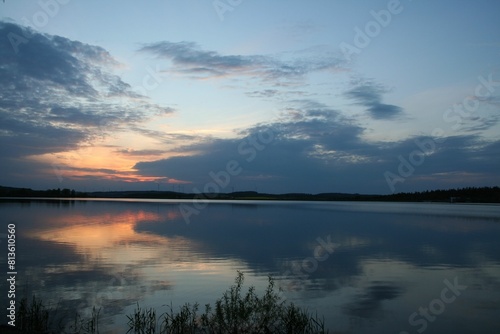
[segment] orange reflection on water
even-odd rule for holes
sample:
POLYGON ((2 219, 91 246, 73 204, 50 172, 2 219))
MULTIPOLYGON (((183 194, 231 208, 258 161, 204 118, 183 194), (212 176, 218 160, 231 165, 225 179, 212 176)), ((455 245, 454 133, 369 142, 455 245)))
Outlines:
POLYGON ((46 226, 28 233, 28 237, 54 243, 71 245, 75 248, 75 252, 84 256, 86 262, 91 263, 98 262, 102 264, 118 265, 145 265, 150 266, 148 275, 154 272, 165 272, 166 268, 183 271, 221 272, 217 263, 207 260, 203 252, 203 245, 187 238, 178 236, 166 236, 137 230, 137 225, 142 222, 153 223, 184 223, 174 220, 179 218, 180 214, 177 210, 170 210, 160 213, 142 210, 127 210, 114 213, 75 212, 56 217, 50 218, 50 226, 46 226))
POLYGON ((160 215, 153 212, 133 211, 127 211, 114 214, 107 213, 98 215, 92 214, 77 213, 54 218, 51 222, 56 225, 32 233, 30 237, 52 242, 70 244, 76 248, 76 252, 83 255, 90 260, 103 260, 107 262, 120 263, 138 260, 139 255, 142 259, 156 257, 157 250, 148 251, 146 248, 139 253, 135 252, 126 252, 127 248, 141 247, 139 245, 166 245, 169 241, 164 237, 148 233, 139 233, 134 229, 137 223, 143 221, 152 221, 157 222, 161 220, 160 215))

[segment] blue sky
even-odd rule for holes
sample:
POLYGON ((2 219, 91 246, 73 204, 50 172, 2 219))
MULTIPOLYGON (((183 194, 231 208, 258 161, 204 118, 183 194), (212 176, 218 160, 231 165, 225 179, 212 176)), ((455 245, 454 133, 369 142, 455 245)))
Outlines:
POLYGON ((68 0, 8 1, 0 4, 0 127, 1 185, 40 188, 74 188, 80 190, 147 190, 151 189, 201 191, 255 190, 274 193, 295 192, 341 192, 384 193, 470 186, 499 185, 500 27, 498 20, 500 5, 497 1, 319 1, 198 0, 190 1, 84 1, 68 0))

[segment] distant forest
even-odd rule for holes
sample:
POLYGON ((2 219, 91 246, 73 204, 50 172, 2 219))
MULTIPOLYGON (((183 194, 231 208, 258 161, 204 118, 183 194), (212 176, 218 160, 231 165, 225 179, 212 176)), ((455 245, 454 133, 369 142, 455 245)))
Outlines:
POLYGON ((268 194, 249 191, 226 193, 200 194, 187 193, 168 191, 136 191, 80 192, 70 189, 33 190, 28 188, 17 188, 0 186, 0 197, 26 197, 49 198, 137 198, 160 199, 195 199, 234 200, 288 200, 323 201, 383 201, 406 202, 440 202, 463 203, 500 203, 500 188, 496 186, 494 187, 470 187, 457 189, 422 191, 424 192, 400 193, 385 195, 374 195, 339 193, 329 193, 313 194, 299 193, 277 194, 268 194))

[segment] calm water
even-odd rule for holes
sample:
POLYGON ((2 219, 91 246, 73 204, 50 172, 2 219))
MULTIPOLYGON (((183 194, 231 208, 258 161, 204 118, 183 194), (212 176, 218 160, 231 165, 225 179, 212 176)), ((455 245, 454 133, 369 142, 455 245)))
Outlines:
MULTIPOLYGON (((92 306, 101 307, 101 332, 126 333, 126 314, 132 313, 137 301, 143 306, 155 307, 160 314, 171 305, 176 309, 185 302, 213 303, 233 282, 237 269, 245 272, 245 285, 254 285, 261 293, 267 284, 267 275, 273 275, 284 290, 284 297, 325 317, 331 333, 500 333, 500 206, 486 205, 416 204, 345 202, 213 202, 186 222, 180 213, 179 202, 167 201, 30 201, 20 202, 0 200, 1 233, 7 233, 7 224, 16 223, 17 251, 17 293, 34 293, 61 309, 78 309, 84 314, 89 314, 92 306)), ((2 279, 1 293, 4 306, 8 288, 2 279)), ((0 252, 1 263, 6 264, 7 250, 0 252)), ((0 239, 5 247, 7 239, 0 239)))

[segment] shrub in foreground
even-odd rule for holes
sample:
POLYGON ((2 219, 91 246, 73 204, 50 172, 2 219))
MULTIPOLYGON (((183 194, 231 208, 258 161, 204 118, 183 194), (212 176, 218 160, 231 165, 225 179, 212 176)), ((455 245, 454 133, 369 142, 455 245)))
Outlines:
MULTIPOLYGON (((323 320, 305 310, 285 301, 281 296, 281 291, 275 289, 275 281, 270 276, 268 285, 263 296, 259 297, 252 285, 246 292, 242 291, 244 279, 244 274, 238 271, 234 284, 216 301, 214 306, 206 304, 204 313, 198 315, 199 303, 192 304, 187 303, 180 307, 179 311, 175 313, 171 305, 169 311, 157 316, 154 308, 142 309, 138 304, 133 314, 127 315, 129 329, 127 333, 148 334, 207 333, 228 333, 232 334, 247 333, 297 333, 326 333, 323 320)), ((55 326, 51 321, 50 316, 53 312, 45 307, 40 299, 34 297, 30 304, 25 297, 21 302, 17 317, 19 325, 16 329, 22 333, 99 333, 98 323, 100 310, 93 309, 91 319, 83 319, 77 314, 71 324, 55 326)))
MULTIPOLYGON (((274 281, 270 276, 268 285, 264 295, 260 297, 256 294, 253 285, 244 294, 242 290, 244 279, 244 275, 239 270, 234 283, 215 303, 213 308, 209 303, 205 307, 205 312, 198 317, 199 304, 186 304, 181 307, 178 313, 174 313, 172 309, 161 317, 160 333, 274 333, 325 333, 324 321, 291 303, 287 304, 280 295, 280 291, 276 291, 274 281)), ((150 322, 145 326, 136 327, 133 322, 129 322, 130 331, 136 333, 156 333, 150 330, 154 327, 150 322)), ((141 312, 139 307, 135 313, 141 312)), ((136 317, 129 316, 129 320, 136 317)), ((149 318, 153 320, 154 316, 149 318)))

